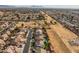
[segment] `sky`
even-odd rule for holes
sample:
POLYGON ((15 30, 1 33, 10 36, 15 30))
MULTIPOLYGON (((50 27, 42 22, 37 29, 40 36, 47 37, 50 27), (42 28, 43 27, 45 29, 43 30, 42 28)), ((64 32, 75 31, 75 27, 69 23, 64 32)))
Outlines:
POLYGON ((50 7, 55 8, 78 8, 79 10, 79 0, 0 0, 0 5, 16 5, 14 6, 19 5, 42 5, 45 7, 49 7, 50 9, 50 7), (46 5, 50 5, 52 6, 48 6, 46 5), (43 5, 45 5, 47 6, 45 6, 43 5), (57 7, 57 5, 58 5, 58 6, 57 7), (65 6, 64 7, 64 5, 65 5, 65 6))

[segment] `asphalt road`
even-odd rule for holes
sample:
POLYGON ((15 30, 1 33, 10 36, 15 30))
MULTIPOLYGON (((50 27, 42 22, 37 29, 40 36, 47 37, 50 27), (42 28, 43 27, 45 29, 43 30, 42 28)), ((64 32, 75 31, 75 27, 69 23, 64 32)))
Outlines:
POLYGON ((24 53, 28 53, 30 45, 30 41, 32 37, 32 29, 29 29, 27 40, 26 42, 27 42, 25 45, 23 52, 24 53))

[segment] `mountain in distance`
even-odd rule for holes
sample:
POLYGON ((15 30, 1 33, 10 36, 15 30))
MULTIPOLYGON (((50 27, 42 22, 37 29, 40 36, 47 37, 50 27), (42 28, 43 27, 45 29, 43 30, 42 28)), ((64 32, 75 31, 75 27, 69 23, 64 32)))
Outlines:
POLYGON ((38 5, 40 6, 34 5, 0 5, 0 8, 43 8, 45 7, 38 5))
POLYGON ((15 6, 9 5, 0 5, 0 8, 13 8, 15 6))
POLYGON ((64 5, 0 5, 0 8, 54 8, 58 9, 56 8, 61 9, 79 9, 79 5, 74 6, 76 5, 66 5, 68 6, 64 5))

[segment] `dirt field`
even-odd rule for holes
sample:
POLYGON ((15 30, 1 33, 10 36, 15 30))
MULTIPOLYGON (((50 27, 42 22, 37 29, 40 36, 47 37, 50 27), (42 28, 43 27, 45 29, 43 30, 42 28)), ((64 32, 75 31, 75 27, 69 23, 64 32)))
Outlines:
MULTIPOLYGON (((74 47, 69 44, 68 41, 70 40, 74 40, 72 39, 79 37, 77 35, 65 28, 59 23, 46 14, 44 15, 47 17, 47 21, 48 23, 52 20, 56 22, 56 24, 55 25, 51 24, 50 27, 52 29, 46 29, 48 35, 51 43, 53 45, 56 52, 78 52, 79 48, 79 47, 74 46, 74 47)), ((43 11, 42 13, 44 14, 43 11)))

